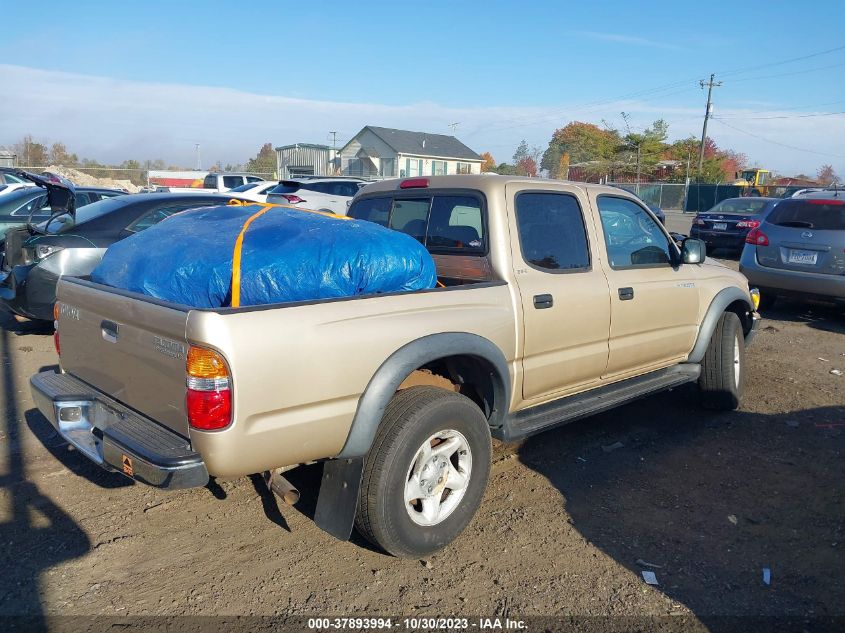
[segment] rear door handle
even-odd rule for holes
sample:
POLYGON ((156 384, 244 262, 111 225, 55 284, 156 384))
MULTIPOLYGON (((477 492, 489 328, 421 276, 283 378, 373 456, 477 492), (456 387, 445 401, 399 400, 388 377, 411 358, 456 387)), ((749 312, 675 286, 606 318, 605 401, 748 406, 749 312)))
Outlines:
POLYGON ((632 300, 634 297, 634 291, 632 287, 618 288, 618 293, 619 299, 624 301, 627 300, 632 300))
POLYGON ((119 325, 114 322, 106 320, 101 321, 101 331, 103 339, 107 341, 107 342, 116 343, 119 331, 119 325))
POLYGON ((553 296, 550 294, 542 294, 533 296, 533 301, 535 309, 545 309, 553 307, 553 296))

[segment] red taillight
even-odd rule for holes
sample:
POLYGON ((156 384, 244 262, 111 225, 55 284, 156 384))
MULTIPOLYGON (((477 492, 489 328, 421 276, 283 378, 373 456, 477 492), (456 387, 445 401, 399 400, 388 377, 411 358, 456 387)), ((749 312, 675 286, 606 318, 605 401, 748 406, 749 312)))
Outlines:
POLYGON ((232 416, 232 405, 229 372, 224 359, 217 351, 193 346, 188 351, 186 365, 187 375, 186 410, 189 423, 192 428, 203 430, 215 430, 224 428, 230 424, 232 416))
POLYGON ((810 200, 805 200, 808 204, 815 205, 845 205, 845 200, 815 199, 808 199, 810 200))
POLYGON ((298 203, 305 202, 306 201, 298 196, 291 194, 286 194, 282 196, 288 202, 292 204, 296 204, 298 203))
POLYGON ((414 178, 404 180, 399 184, 401 189, 426 188, 429 186, 429 178, 414 178))
POLYGON ((59 355, 61 354, 60 347, 60 338, 58 330, 56 329, 53 336, 54 344, 57 354, 59 355))
POLYGON ((745 220, 737 222, 736 227, 739 228, 747 228, 752 229, 756 228, 760 226, 761 222, 757 220, 745 220))
POLYGON ((188 388, 186 398, 186 406, 188 417, 191 427, 202 430, 214 430, 222 428, 228 425, 231 419, 231 393, 229 389, 217 391, 202 391, 188 388))
POLYGON ((767 236, 758 228, 753 228, 747 235, 745 239, 746 243, 758 246, 769 246, 769 240, 767 236))

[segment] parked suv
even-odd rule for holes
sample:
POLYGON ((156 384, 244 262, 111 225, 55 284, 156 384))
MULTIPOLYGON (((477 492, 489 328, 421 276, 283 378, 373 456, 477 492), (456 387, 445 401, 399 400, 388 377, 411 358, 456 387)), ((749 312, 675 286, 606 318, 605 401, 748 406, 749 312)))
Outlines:
POLYGON ((845 196, 828 191, 825 197, 792 198, 781 201, 758 227, 749 232, 740 262, 740 271, 748 277, 750 283, 760 288, 762 307, 770 307, 778 296, 816 297, 845 303, 845 196))
POLYGON ((270 191, 267 197, 267 202, 272 203, 299 206, 310 209, 330 212, 340 215, 345 215, 353 197, 368 182, 361 179, 353 178, 329 178, 308 177, 281 181, 278 186, 270 191))

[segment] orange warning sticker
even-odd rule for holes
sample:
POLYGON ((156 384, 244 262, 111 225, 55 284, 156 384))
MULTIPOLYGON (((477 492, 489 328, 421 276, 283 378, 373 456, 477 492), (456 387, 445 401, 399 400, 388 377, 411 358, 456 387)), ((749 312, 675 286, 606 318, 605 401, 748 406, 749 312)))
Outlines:
POLYGON ((130 477, 134 476, 134 471, 132 459, 128 456, 122 453, 122 459, 123 473, 130 477))

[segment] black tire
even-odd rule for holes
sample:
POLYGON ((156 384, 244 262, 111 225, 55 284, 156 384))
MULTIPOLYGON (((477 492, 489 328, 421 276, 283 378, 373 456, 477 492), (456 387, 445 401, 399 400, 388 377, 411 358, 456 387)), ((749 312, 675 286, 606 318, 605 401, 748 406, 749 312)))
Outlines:
POLYGON ((776 303, 779 297, 771 291, 767 290, 760 289, 760 299, 758 309, 761 310, 767 310, 773 308, 776 303))
MULTIPOLYGON (((420 558, 441 549, 455 539, 471 521, 481 502, 489 476, 492 450, 489 426, 479 407, 465 396, 433 386, 416 386, 398 392, 388 405, 372 446, 365 460, 355 525, 358 532, 371 542, 394 556, 408 558, 420 558), (458 431, 466 440, 471 458, 471 470, 462 496, 450 514, 435 525, 426 526, 415 524, 405 503, 405 487, 410 469, 421 446, 433 435, 446 430, 458 431)), ((453 493, 443 489, 441 498, 446 499, 453 493)))
POLYGON ((739 317, 731 312, 724 312, 720 318, 714 331, 701 365, 701 373, 698 381, 702 404, 705 408, 724 411, 733 410, 738 407, 744 390, 745 376, 745 358, 744 337, 739 317))

